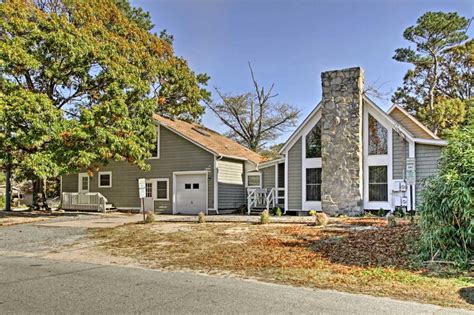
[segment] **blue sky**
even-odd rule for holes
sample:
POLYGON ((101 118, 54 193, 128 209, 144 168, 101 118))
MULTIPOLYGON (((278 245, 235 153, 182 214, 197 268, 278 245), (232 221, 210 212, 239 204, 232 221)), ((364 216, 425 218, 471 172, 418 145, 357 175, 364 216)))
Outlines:
MULTIPOLYGON (((392 57, 396 48, 409 46, 402 36, 404 29, 415 23, 417 18, 427 11, 457 12, 466 17, 472 17, 474 2, 469 0, 449 1, 432 1, 410 0, 393 1, 373 0, 360 1, 258 0, 157 0, 139 0, 131 3, 151 13, 156 33, 166 28, 175 38, 174 46, 176 54, 185 57, 194 71, 210 74, 209 88, 216 86, 226 93, 242 93, 253 89, 247 64, 249 60, 259 82, 267 86, 275 82, 275 91, 279 94, 277 101, 289 103, 301 109, 301 122, 321 99, 320 72, 329 70, 357 66, 365 68, 366 82, 381 86, 381 90, 386 93, 393 92, 401 83, 408 66, 394 61, 392 57)), ((221 132, 227 130, 208 109, 203 119, 204 125, 221 132)), ((390 104, 388 96, 386 101, 377 101, 382 108, 387 109, 390 104)), ((291 130, 277 140, 284 141, 291 130)), ((469 32, 472 38, 474 25, 469 32)))

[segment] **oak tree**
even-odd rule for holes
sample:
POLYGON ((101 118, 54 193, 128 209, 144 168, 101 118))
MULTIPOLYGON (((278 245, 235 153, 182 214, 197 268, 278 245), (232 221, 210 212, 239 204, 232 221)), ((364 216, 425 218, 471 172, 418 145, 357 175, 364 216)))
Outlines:
POLYGON ((85 168, 91 172, 111 160, 123 160, 146 170, 146 161, 156 136, 151 114, 155 112, 189 120, 198 120, 205 110, 200 101, 209 99, 210 93, 203 88, 208 79, 207 75, 194 73, 183 58, 174 55, 171 36, 160 37, 150 32, 152 25, 148 14, 139 9, 133 8, 124 0, 83 1, 79 0, 7 0, 0 3, 0 120, 0 168, 19 175, 38 180, 85 168))

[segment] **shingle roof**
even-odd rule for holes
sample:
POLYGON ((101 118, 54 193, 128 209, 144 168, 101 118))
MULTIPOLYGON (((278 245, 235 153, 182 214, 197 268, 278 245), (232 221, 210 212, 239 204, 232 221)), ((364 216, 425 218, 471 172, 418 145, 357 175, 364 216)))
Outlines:
POLYGON ((199 145, 216 155, 221 156, 247 160, 256 164, 257 164, 265 160, 262 156, 250 150, 236 142, 212 130, 195 123, 191 123, 176 119, 170 119, 156 114, 152 117, 161 125, 180 135, 186 139, 199 145))

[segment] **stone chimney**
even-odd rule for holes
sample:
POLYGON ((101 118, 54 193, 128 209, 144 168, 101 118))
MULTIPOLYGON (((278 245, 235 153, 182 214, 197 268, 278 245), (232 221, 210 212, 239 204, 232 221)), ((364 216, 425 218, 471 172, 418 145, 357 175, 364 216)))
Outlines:
POLYGON ((322 183, 321 187, 322 211, 332 215, 341 214, 354 215, 360 213, 363 209, 363 180, 362 119, 362 96, 364 84, 364 73, 362 68, 356 67, 341 70, 324 72, 321 74, 322 82, 322 134, 321 138, 322 144, 322 183))

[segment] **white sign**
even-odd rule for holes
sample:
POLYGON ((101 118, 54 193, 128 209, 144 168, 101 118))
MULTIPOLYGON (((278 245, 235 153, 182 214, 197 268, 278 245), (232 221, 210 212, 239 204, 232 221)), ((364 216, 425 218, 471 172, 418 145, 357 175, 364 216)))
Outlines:
POLYGON ((416 173, 415 158, 407 158, 406 161, 406 181, 408 185, 415 185, 416 181, 416 173))
POLYGON ((144 178, 140 178, 139 180, 138 178, 139 197, 140 198, 145 198, 146 196, 146 180, 144 178))

